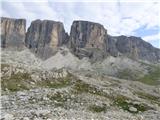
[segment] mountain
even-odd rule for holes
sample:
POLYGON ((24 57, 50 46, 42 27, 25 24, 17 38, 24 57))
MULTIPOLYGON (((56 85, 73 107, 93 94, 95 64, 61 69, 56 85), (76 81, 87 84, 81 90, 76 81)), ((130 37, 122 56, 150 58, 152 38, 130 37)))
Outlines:
POLYGON ((41 58, 46 59, 54 55, 60 47, 64 45, 68 47, 74 55, 80 58, 87 57, 93 61, 97 61, 102 60, 108 56, 115 56, 113 57, 122 56, 126 56, 132 59, 137 60, 142 60, 151 62, 156 63, 160 61, 160 49, 154 47, 149 43, 146 42, 139 37, 132 36, 128 37, 123 35, 114 37, 108 34, 106 29, 101 24, 87 21, 74 21, 71 27, 70 35, 67 34, 64 29, 63 23, 50 20, 36 20, 32 22, 26 33, 25 32, 26 24, 26 20, 22 19, 17 19, 5 18, 1 17, 2 31, 1 35, 2 41, 2 48, 15 47, 20 48, 24 46, 24 45, 28 48, 34 53, 41 58))
POLYGON ((71 27, 70 35, 64 29, 63 23, 50 20, 34 20, 26 31, 26 19, 19 19, 7 18, 1 17, 1 49, 2 47, 1 56, 1 114, 0 119, 5 120, 39 120, 43 119, 47 120, 62 119, 71 120, 80 119, 89 120, 87 119, 104 120, 159 120, 160 116, 160 49, 154 47, 140 38, 133 36, 128 37, 123 35, 121 36, 112 36, 108 34, 106 29, 102 24, 86 21, 74 21, 71 27))
POLYGON ((11 48, 22 49, 24 46, 25 35, 26 29, 26 20, 24 19, 15 19, 2 17, 1 20, 1 47, 4 48, 10 49, 11 48))
POLYGON ((70 37, 69 42, 70 47, 74 53, 76 55, 81 58, 82 57, 87 57, 97 59, 104 58, 104 57, 106 54, 106 46, 107 30, 101 25, 100 24, 86 21, 74 21, 71 27, 70 37))
POLYGON ((38 20, 34 20, 36 21, 33 21, 28 29, 26 34, 25 45, 35 53, 42 58, 46 59, 47 58, 51 57, 51 55, 52 55, 56 52, 56 48, 59 46, 61 46, 67 42, 68 38, 68 36, 64 29, 63 24, 60 22, 53 21, 49 20, 42 20, 44 21, 38 20))

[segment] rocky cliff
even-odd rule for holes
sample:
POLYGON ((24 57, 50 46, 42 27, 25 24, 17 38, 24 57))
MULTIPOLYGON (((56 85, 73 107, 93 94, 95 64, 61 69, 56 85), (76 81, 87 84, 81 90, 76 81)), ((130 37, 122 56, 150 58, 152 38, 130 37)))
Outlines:
POLYGON ((156 62, 160 61, 160 49, 155 48, 150 44, 146 42, 139 37, 129 36, 131 37, 123 36, 124 35, 120 36, 114 37, 107 34, 107 30, 101 25, 100 24, 86 21, 74 21, 71 27, 70 40, 69 38, 70 47, 74 53, 76 55, 81 58, 84 57, 88 57, 97 61, 98 60, 100 60, 107 56, 115 56, 113 57, 122 56, 126 56, 135 60, 139 60, 139 59, 148 61, 152 62, 156 62))
POLYGON ((24 47, 25 34, 26 28, 26 20, 24 19, 16 19, 1 17, 1 25, 0 23, 1 29, 1 46, 2 48, 6 48, 8 49, 13 48, 18 50, 24 47))
POLYGON ((86 21, 74 21, 71 27, 70 37, 69 41, 70 47, 74 52, 77 56, 82 57, 92 57, 96 58, 103 57, 106 52, 106 42, 107 30, 101 25, 100 24, 86 21))
POLYGON ((117 49, 120 54, 121 52, 121 54, 131 58, 134 59, 139 60, 137 59, 146 60, 152 62, 158 62, 160 59, 160 49, 155 48, 150 44, 146 42, 139 37, 132 36, 128 37, 124 36, 117 36, 119 37, 114 37, 115 41, 116 40, 115 44, 116 48, 117 49))
POLYGON ((25 42, 26 46, 39 56, 42 58, 46 59, 47 58, 54 54, 56 52, 56 48, 60 46, 61 46, 66 43, 68 39, 68 35, 66 34, 62 23, 60 22, 53 21, 49 20, 42 20, 44 21, 38 20, 34 20, 36 21, 33 21, 28 29, 26 36, 25 42))
POLYGON ((74 55, 78 56, 80 58, 87 57, 91 60, 96 61, 103 60, 105 57, 110 56, 118 57, 119 56, 126 56, 133 59, 138 60, 143 60, 153 62, 160 62, 160 49, 154 47, 150 44, 138 37, 130 36, 131 37, 123 36, 118 36, 114 37, 107 34, 107 30, 101 24, 87 21, 74 21, 71 27, 70 36, 65 32, 64 28, 63 23, 49 20, 37 20, 33 21, 27 31, 26 36, 25 35, 26 20, 22 19, 1 18, 1 44, 2 48, 11 48, 15 47, 19 49, 24 46, 24 40, 25 42, 25 46, 38 56, 44 59, 46 59, 52 56, 56 53, 58 48, 63 45, 67 45, 74 55))

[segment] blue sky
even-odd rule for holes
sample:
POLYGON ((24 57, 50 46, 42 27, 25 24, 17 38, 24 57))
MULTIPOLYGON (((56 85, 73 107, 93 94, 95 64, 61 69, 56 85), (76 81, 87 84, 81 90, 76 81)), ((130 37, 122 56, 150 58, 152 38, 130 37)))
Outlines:
POLYGON ((159 0, 95 0, 97 1, 91 0, 59 0, 59 2, 54 2, 57 0, 1 0, 1 16, 8 17, 19 18, 23 18, 27 19, 27 26, 29 26, 31 21, 37 19, 48 19, 63 22, 65 28, 67 32, 70 32, 70 27, 74 19, 75 20, 85 20, 90 21, 97 22, 104 25, 108 32, 108 34, 115 36, 120 35, 125 35, 129 36, 132 35, 142 37, 145 41, 149 42, 154 46, 160 48, 160 8, 160 4, 159 0))

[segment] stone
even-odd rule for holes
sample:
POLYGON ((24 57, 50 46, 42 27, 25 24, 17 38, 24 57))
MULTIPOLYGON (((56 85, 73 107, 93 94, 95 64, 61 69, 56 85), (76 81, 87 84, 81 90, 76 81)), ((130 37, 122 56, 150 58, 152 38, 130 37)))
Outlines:
POLYGON ((53 21, 49 20, 42 20, 44 21, 38 20, 34 20, 36 21, 33 21, 28 29, 26 34, 25 45, 40 57, 44 59, 46 59, 53 55, 56 51, 57 50, 56 48, 63 45, 63 44, 67 43, 68 39, 68 37, 67 33, 65 33, 64 27, 62 23, 60 22, 53 21))
POLYGON ((133 112, 137 112, 137 108, 136 108, 132 106, 130 108, 129 106, 129 111, 133 112))
POLYGON ((24 19, 15 19, 11 18, 1 17, 1 25, 0 23, 1 29, 1 47, 4 48, 11 49, 22 50, 24 47, 25 36, 26 30, 26 20, 24 19))
POLYGON ((31 120, 27 117, 24 117, 23 120, 31 120))
POLYGON ((5 119, 3 120, 13 120, 14 118, 15 117, 11 114, 5 114, 3 118, 5 119))

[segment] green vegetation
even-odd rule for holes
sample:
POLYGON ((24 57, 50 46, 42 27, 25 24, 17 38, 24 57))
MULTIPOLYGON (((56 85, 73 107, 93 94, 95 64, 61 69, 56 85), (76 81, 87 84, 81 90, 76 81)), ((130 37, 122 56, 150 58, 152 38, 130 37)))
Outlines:
POLYGON ((1 82, 1 86, 2 90, 6 91, 5 90, 7 89, 13 92, 16 91, 22 90, 26 90, 30 88, 26 85, 28 85, 28 82, 26 81, 31 80, 31 78, 30 74, 26 73, 15 73, 17 74, 13 74, 8 78, 2 78, 1 82))
POLYGON ((160 107, 160 97, 154 96, 153 95, 142 92, 135 92, 135 94, 139 95, 137 96, 143 99, 145 99, 149 100, 153 103, 155 103, 159 105, 160 107))
POLYGON ((127 102, 129 99, 127 97, 123 96, 118 96, 114 98, 114 105, 115 105, 123 109, 124 110, 125 110, 131 113, 137 113, 140 112, 138 111, 143 112, 147 110, 150 109, 147 105, 141 104, 135 104, 131 102, 127 102), (137 111, 130 111, 130 109, 128 108, 133 107, 137 109, 137 111))
POLYGON ((39 81, 37 84, 42 87, 56 88, 60 88, 65 87, 69 85, 71 85, 72 81, 72 77, 69 73, 66 77, 55 79, 51 79, 39 81))
POLYGON ((91 105, 88 107, 89 111, 98 113, 101 112, 105 112, 106 111, 106 107, 104 106, 92 105, 91 105))
POLYGON ((2 71, 5 67, 9 67, 9 65, 7 64, 1 64, 1 69, 2 71))
POLYGON ((139 79, 140 82, 150 85, 160 85, 160 67, 155 67, 151 69, 148 74, 144 75, 143 77, 139 79))
POLYGON ((67 100, 69 96, 64 95, 63 93, 58 92, 52 95, 47 95, 47 96, 50 100, 54 102, 54 105, 59 106, 64 106, 66 101, 67 101, 67 100))
POLYGON ((99 90, 95 87, 88 84, 80 80, 77 80, 73 88, 75 90, 74 93, 89 93, 98 95, 103 96, 104 96, 104 93, 100 90, 99 90))
MULTIPOLYGON (((27 90, 31 88, 43 87, 56 88, 60 88, 65 87, 72 84, 72 78, 73 80, 72 76, 73 77, 72 75, 68 73, 66 77, 49 79, 36 81, 33 81, 30 74, 28 73, 23 73, 19 72, 15 74, 12 73, 11 76, 3 76, 1 79, 1 86, 3 91, 9 90, 9 91, 13 92, 23 90, 27 90), (35 84, 30 84, 32 82, 35 84)), ((3 67, 6 66, 8 65, 3 65, 3 67)))
POLYGON ((129 69, 123 69, 125 70, 121 70, 117 73, 117 77, 121 79, 135 80, 138 78, 139 78, 140 74, 141 73, 137 71, 133 71, 129 69))

